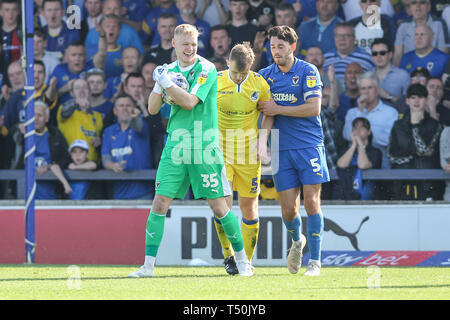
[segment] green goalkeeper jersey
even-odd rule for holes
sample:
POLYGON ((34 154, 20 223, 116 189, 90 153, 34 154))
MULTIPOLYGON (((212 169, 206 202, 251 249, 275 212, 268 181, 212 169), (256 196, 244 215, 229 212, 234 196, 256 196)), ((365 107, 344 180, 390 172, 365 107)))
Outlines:
POLYGON ((218 139, 217 95, 217 72, 214 64, 202 57, 198 56, 196 63, 192 67, 182 68, 176 60, 168 66, 168 71, 176 72, 182 73, 189 84, 189 93, 198 97, 200 101, 193 109, 188 111, 177 105, 172 105, 167 129, 168 135, 166 147, 174 147, 183 142, 183 148, 196 149, 204 149, 206 145, 219 144, 218 139))

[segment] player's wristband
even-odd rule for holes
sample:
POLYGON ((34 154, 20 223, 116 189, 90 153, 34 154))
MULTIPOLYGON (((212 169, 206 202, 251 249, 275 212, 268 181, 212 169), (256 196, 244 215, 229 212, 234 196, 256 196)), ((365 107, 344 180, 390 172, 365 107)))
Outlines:
POLYGON ((162 76, 157 83, 159 83, 162 88, 165 89, 166 89, 174 85, 174 84, 170 79, 165 76, 162 76))
POLYGON ((153 93, 157 94, 157 95, 161 96, 163 92, 163 88, 156 82, 154 87, 153 89, 153 93))

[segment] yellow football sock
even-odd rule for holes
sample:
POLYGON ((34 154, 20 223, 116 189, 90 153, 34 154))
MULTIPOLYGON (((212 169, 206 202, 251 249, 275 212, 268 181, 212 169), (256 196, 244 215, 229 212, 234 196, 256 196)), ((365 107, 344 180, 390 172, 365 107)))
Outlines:
POLYGON ((230 256, 234 255, 234 251, 230 242, 224 231, 223 226, 218 222, 216 218, 214 220, 215 227, 217 232, 218 238, 221 244, 223 253, 225 259, 230 256))
POLYGON ((259 221, 258 219, 249 221, 242 219, 242 234, 244 245, 245 250, 249 261, 251 262, 257 243, 259 230, 259 221))

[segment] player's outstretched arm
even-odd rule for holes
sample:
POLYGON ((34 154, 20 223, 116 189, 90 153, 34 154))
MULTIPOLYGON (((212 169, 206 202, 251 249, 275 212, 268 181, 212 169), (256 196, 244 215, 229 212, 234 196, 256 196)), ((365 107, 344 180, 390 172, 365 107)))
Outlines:
POLYGON ((297 117, 310 117, 319 116, 321 111, 321 98, 317 97, 311 97, 303 104, 291 107, 285 107, 277 105, 273 100, 267 101, 260 101, 258 105, 258 109, 266 116, 274 116, 279 115, 297 117))

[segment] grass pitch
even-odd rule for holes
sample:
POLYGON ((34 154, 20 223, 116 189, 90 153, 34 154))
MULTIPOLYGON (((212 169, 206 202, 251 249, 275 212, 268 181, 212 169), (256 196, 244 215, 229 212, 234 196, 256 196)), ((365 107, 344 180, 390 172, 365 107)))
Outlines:
POLYGON ((44 300, 75 300, 80 299, 95 300, 128 299, 145 300, 274 300, 303 300, 330 299, 335 300, 372 299, 394 300, 401 299, 450 300, 450 268, 401 267, 403 268, 324 267, 320 277, 303 277, 304 266, 297 275, 291 275, 285 267, 256 267, 254 277, 227 276, 223 267, 156 267, 154 278, 136 279, 127 278, 128 273, 136 271, 137 266, 83 265, 76 266, 58 265, 0 265, 0 300, 31 299, 44 300))

